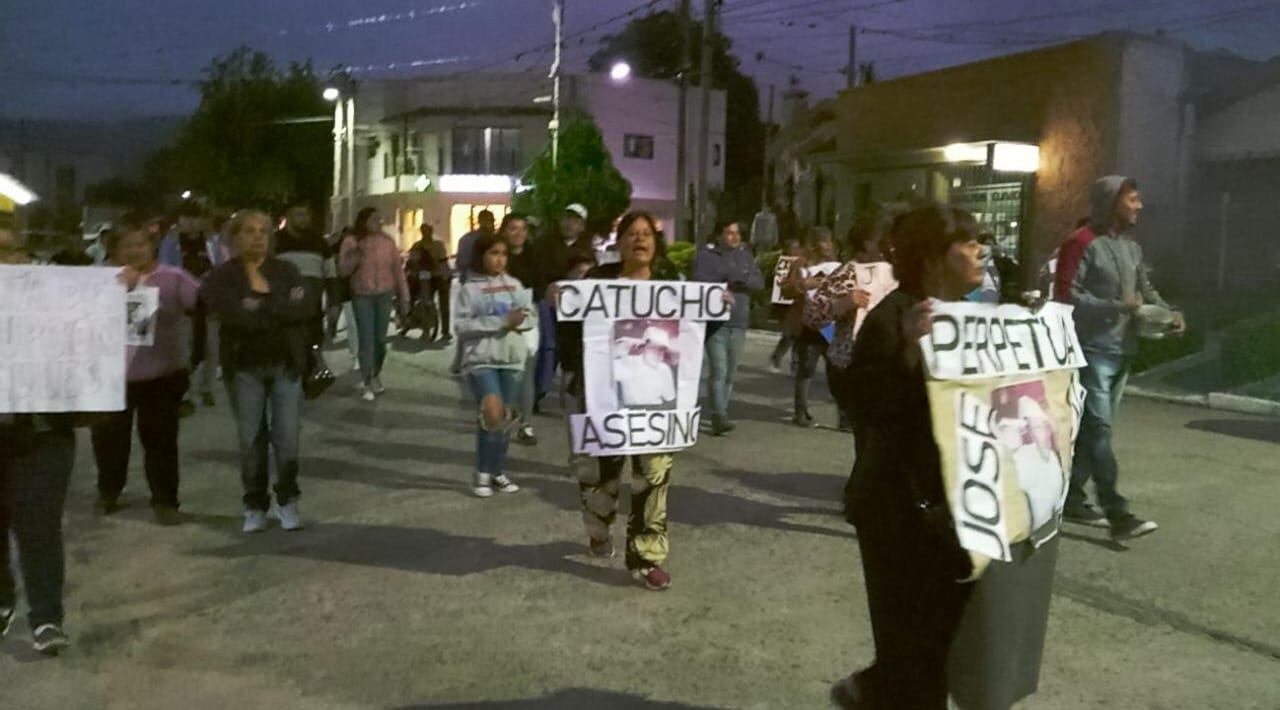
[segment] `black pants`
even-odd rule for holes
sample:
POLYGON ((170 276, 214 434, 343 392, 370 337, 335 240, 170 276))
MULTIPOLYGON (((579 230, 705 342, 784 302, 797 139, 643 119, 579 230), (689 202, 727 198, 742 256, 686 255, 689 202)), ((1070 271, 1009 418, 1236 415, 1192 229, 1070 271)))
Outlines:
POLYGON ((816 373, 819 361, 824 358, 827 347, 825 341, 821 341, 820 336, 816 339, 802 336, 794 341, 796 368, 794 376, 794 411, 796 417, 810 417, 809 400, 812 380, 816 373))
POLYGON ((450 335, 450 319, 451 315, 450 304, 450 298, 451 280, 446 278, 441 278, 437 279, 432 279, 432 287, 435 292, 438 304, 440 328, 439 333, 441 338, 448 338, 450 335))
POLYGON ((178 437, 179 431, 179 406, 188 386, 188 377, 184 371, 155 379, 128 383, 125 411, 105 414, 102 420, 92 427, 91 436, 98 473, 98 490, 102 497, 112 499, 119 497, 126 484, 131 450, 133 425, 136 416, 139 437, 144 449, 144 468, 150 489, 152 505, 178 507, 179 469, 178 437))
POLYGON ((13 607, 15 602, 15 581, 12 575, 9 539, 11 534, 16 545, 29 608, 29 622, 32 630, 45 623, 61 624, 63 620, 63 596, 65 564, 62 530, 62 518, 68 483, 73 466, 76 442, 73 430, 68 429, 25 436, 20 439, 0 436, 0 607, 13 607))
POLYGON ((858 534, 876 652, 876 662, 856 676, 858 685, 875 710, 946 710, 948 693, 946 675, 947 658, 973 585, 958 582, 942 571, 949 566, 943 561, 949 553, 922 535, 920 526, 912 523, 910 511, 897 512, 890 506, 880 506, 876 513, 859 516, 858 534))

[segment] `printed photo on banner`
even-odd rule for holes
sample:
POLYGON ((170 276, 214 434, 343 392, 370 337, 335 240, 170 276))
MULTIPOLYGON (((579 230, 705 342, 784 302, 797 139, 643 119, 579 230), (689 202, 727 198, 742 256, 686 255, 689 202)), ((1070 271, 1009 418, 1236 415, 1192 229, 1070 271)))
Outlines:
POLYGON ((935 303, 931 333, 920 340, 928 373, 927 386, 935 439, 938 443, 943 481, 961 545, 971 553, 976 577, 992 560, 1011 561, 1013 546, 1024 543, 1039 546, 1059 532, 1083 402, 1077 369, 1085 365, 1069 306, 1051 303, 1035 313, 1018 306, 971 303, 935 303))
POLYGON ((117 280, 118 270, 113 268, 0 265, 0 413, 104 412, 124 410, 127 315, 125 288, 117 280))
POLYGON ((776 304, 785 305, 791 304, 795 301, 782 295, 782 285, 786 283, 791 274, 792 269, 798 261, 799 257, 783 255, 778 257, 774 271, 771 301, 776 304))
POLYGON ((126 344, 130 346, 149 347, 154 345, 156 321, 159 305, 159 291, 158 287, 139 286, 126 294, 126 344))
MULTIPOLYGON (((842 265, 838 262, 825 262, 804 267, 801 270, 801 277, 805 279, 829 277, 833 273, 842 265)), ((808 292, 811 294, 815 289, 808 292)))
POLYGON ((700 421, 698 399, 706 321, 727 320, 731 309, 725 301, 726 285, 688 282, 604 280, 561 282, 557 302, 558 320, 583 322, 583 380, 586 412, 569 417, 573 452, 597 456, 673 451, 695 445, 700 421))

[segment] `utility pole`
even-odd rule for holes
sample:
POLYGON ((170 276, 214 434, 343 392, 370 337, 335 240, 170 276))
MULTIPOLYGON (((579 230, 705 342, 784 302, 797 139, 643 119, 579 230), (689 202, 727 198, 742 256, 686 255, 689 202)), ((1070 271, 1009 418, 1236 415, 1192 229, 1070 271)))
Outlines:
POLYGON ((771 134, 774 117, 775 86, 770 83, 767 119, 765 125, 764 148, 764 163, 762 177, 762 210, 768 211, 770 207, 768 198, 769 190, 769 175, 771 134))
POLYGON ((334 101, 333 136, 333 180, 332 197, 330 206, 331 224, 333 231, 338 232, 343 225, 342 189, 343 153, 343 144, 345 132, 345 113, 344 102, 340 97, 334 101))
POLYGON ((699 158, 694 230, 696 247, 700 249, 704 246, 707 232, 711 229, 708 219, 710 215, 708 175, 711 147, 710 113, 711 109, 713 38, 716 31, 716 16, 718 0, 704 0, 704 18, 702 30, 701 65, 699 74, 700 96, 699 158))
POLYGON ((846 71, 847 79, 847 88, 851 89, 856 88, 859 84, 858 67, 856 59, 857 53, 857 29, 856 25, 851 25, 849 29, 848 46, 848 62, 846 71))
POLYGON ((550 123, 551 137, 551 153, 553 169, 558 165, 558 146, 560 130, 560 116, 561 61, 563 42, 563 27, 565 4, 564 0, 553 0, 553 12, 552 17, 555 30, 555 43, 554 58, 550 74, 553 81, 553 117, 550 123))
POLYGON ((355 100, 355 94, 354 81, 348 85, 349 93, 346 99, 346 110, 347 114, 346 125, 347 170, 346 175, 346 225, 353 225, 355 217, 355 175, 356 171, 355 158, 356 127, 355 100))
POLYGON ((688 74, 691 62, 691 48, 692 38, 690 16, 690 0, 678 0, 678 13, 680 25, 681 44, 681 58, 677 74, 678 88, 677 163, 675 183, 676 192, 673 236, 676 241, 687 239, 687 171, 688 153, 687 149, 688 111, 688 74))

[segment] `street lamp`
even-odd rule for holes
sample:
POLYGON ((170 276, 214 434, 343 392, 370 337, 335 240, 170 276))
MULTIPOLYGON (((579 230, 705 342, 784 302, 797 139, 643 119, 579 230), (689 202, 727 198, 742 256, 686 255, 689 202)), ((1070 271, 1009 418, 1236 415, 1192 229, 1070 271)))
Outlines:
POLYGON ((610 70, 610 78, 616 82, 624 82, 630 77, 632 70, 629 64, 624 61, 618 61, 613 64, 610 70))
POLYGON ((335 102, 339 100, 341 96, 341 93, 339 89, 335 87, 326 87, 323 91, 322 96, 326 102, 335 102))
POLYGON ((189 200, 192 196, 192 191, 188 190, 184 190, 181 194, 181 198, 184 200, 189 200))

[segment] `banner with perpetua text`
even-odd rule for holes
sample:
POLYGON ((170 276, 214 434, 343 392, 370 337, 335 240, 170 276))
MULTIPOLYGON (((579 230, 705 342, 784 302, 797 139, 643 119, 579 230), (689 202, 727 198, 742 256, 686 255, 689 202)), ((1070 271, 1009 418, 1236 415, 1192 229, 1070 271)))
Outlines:
POLYGON ((972 557, 976 577, 991 560, 1011 561, 1011 545, 1028 540, 1038 546, 1058 533, 1084 400, 1077 370, 1086 363, 1076 334, 1070 306, 1053 302, 1035 312, 1013 305, 934 302, 931 333, 920 340, 928 374, 927 388, 944 483, 959 540, 972 557))
POLYGON ((0 413, 41 413, 119 411, 125 408, 126 294, 124 286, 117 282, 118 270, 110 268, 0 265, 0 413))
POLYGON ((728 320, 730 313, 726 285, 689 282, 611 280, 585 280, 560 283, 556 317, 561 321, 583 321, 583 358, 586 413, 570 416, 572 452, 598 456, 668 452, 695 445, 700 422, 698 395, 706 322, 728 320))

